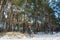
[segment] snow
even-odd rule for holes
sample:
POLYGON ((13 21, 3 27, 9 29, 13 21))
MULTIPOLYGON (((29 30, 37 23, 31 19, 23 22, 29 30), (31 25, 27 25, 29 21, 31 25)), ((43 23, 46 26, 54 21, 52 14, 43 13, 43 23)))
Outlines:
POLYGON ((60 40, 60 31, 59 33, 49 34, 40 33, 40 32, 37 34, 32 34, 31 38, 26 32, 25 34, 17 32, 8 32, 6 33, 5 34, 5 35, 1 37, 0 36, 0 40, 60 40))

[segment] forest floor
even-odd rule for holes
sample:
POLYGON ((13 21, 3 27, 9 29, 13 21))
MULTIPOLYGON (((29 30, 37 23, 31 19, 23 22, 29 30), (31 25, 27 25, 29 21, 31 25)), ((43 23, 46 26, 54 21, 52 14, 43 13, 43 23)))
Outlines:
POLYGON ((30 36, 29 34, 25 33, 24 34, 19 32, 8 32, 4 33, 0 33, 0 40, 60 40, 60 31, 59 33, 49 34, 44 34, 41 32, 37 34, 33 34, 30 36))

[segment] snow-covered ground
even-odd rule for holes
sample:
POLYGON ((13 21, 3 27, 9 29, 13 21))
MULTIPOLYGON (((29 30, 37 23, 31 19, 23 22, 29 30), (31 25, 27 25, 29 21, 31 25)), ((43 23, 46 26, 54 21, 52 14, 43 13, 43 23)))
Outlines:
POLYGON ((0 33, 0 40, 60 40, 60 31, 59 33, 49 34, 37 33, 39 34, 34 34, 30 37, 26 32, 25 34, 17 32, 9 32, 5 33, 3 33, 4 35, 2 37, 0 33))

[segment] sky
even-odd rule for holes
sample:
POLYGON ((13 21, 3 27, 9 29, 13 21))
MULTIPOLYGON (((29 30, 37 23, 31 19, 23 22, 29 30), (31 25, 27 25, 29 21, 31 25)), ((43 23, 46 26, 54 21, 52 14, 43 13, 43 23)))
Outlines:
MULTIPOLYGON (((55 0, 53 1, 60 2, 60 0, 55 0)), ((50 3, 52 0, 49 0, 50 3)))
POLYGON ((53 4, 52 0, 49 0, 49 4, 50 2, 51 6, 49 6, 53 9, 56 17, 56 18, 60 17, 58 16, 59 14, 57 13, 60 13, 60 9, 58 5, 57 4, 59 1, 60 3, 60 0, 54 0, 55 2, 53 5, 52 2, 53 4), (52 7, 55 6, 55 8, 52 7))

